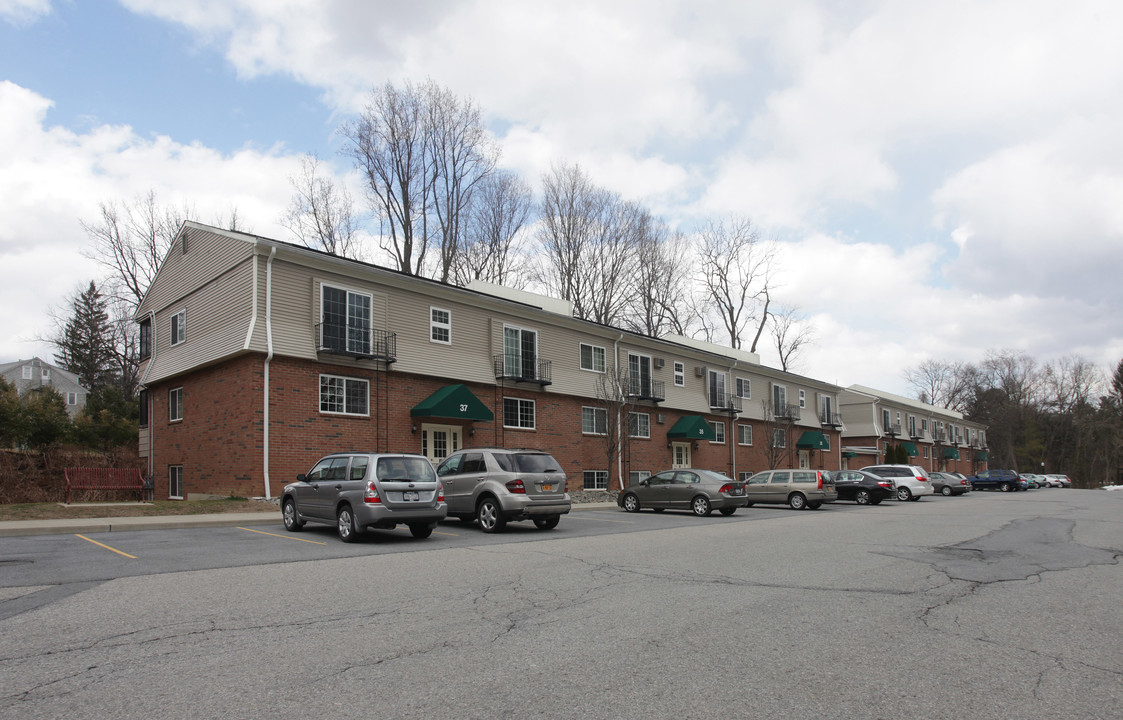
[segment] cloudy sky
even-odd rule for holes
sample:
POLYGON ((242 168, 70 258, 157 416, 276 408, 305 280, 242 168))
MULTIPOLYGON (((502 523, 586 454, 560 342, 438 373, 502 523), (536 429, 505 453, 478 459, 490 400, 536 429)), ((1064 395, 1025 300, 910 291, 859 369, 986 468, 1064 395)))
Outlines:
POLYGON ((502 164, 536 183, 553 162, 577 162, 600 184, 638 201, 680 228, 692 228, 703 217, 732 213, 748 215, 783 248, 780 302, 801 306, 818 338, 799 363, 799 372, 842 385, 857 383, 908 395, 901 371, 928 358, 975 361, 989 348, 1022 349, 1042 361, 1076 353, 1106 368, 1123 356, 1123 4, 1114 0, 912 2, 844 1, 473 0, 413 3, 365 0, 0 0, 0 354, 0 362, 52 353, 42 341, 49 312, 100 272, 82 253, 88 242, 79 221, 96 221, 99 202, 130 199, 153 188, 163 202, 192 204, 204 222, 236 210, 254 233, 291 240, 278 222, 302 153, 315 152, 347 180, 336 127, 356 114, 373 85, 430 79, 478 102, 503 150, 502 164))

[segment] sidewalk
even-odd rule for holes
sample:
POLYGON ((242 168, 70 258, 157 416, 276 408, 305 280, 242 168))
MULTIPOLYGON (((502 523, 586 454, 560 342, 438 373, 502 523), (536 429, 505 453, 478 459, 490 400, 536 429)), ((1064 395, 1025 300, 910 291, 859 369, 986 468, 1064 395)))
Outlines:
MULTIPOLYGON (((118 517, 7 521, 0 522, 0 537, 31 536, 35 535, 116 532, 141 530, 254 525, 281 525, 281 516, 279 510, 275 513, 263 512, 135 517, 118 517)), ((614 503, 573 503, 572 511, 616 509, 618 505, 614 503)))

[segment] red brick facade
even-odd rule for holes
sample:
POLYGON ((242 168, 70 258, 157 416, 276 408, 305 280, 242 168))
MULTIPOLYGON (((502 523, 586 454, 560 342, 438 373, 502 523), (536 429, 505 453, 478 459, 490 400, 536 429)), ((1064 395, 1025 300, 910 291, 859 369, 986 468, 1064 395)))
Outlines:
MULTIPOLYGON (((440 388, 457 380, 277 357, 269 364, 269 495, 274 496, 298 474, 307 471, 318 458, 330 452, 356 449, 396 452, 422 452, 420 426, 426 422, 463 426, 463 445, 533 448, 552 452, 567 472, 570 492, 583 488, 583 470, 607 471, 610 489, 618 488, 618 465, 608 466, 605 438, 582 433, 582 407, 598 405, 595 399, 561 395, 526 386, 469 385, 470 390, 494 413, 493 422, 469 422, 411 417, 410 410, 440 388), (369 380, 369 416, 353 416, 319 412, 319 375, 325 373, 369 380), (535 429, 503 428, 503 397, 525 398, 535 400, 535 429)), ((182 495, 259 496, 265 494, 265 356, 249 354, 149 387, 152 465, 157 497, 168 497, 170 467, 182 466, 182 495), (169 391, 183 387, 183 420, 169 421, 169 391)), ((725 422, 725 443, 692 442, 691 465, 729 473, 766 469, 769 465, 763 443, 770 433, 766 423, 707 414, 707 420, 725 422), (737 424, 753 425, 753 446, 737 444, 737 424)), ((650 415, 650 438, 628 438, 624 449, 623 478, 633 471, 659 472, 673 465, 667 432, 684 413, 647 403, 633 409, 650 415)), ((811 468, 839 469, 839 432, 823 429, 832 450, 809 452, 811 468)), ((802 429, 796 428, 783 466, 797 466, 799 456, 795 444, 802 429)))

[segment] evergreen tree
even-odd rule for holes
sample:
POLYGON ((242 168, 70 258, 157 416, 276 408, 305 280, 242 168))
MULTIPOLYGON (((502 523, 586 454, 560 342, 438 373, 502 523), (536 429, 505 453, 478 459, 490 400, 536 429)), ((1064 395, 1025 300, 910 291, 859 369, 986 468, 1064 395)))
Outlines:
POLYGON ((22 406, 25 423, 22 441, 27 445, 36 448, 43 448, 65 439, 71 430, 71 422, 66 410, 66 404, 60 393, 52 388, 45 387, 27 394, 23 399, 22 406))
POLYGON ((54 356, 63 368, 78 375, 81 383, 92 391, 112 383, 117 378, 114 366, 115 354, 115 343, 114 328, 110 322, 106 299, 102 296, 95 283, 91 281, 87 290, 78 294, 72 301, 73 314, 66 324, 61 337, 53 341, 58 350, 54 356))
POLYGON ((0 377, 0 446, 8 446, 23 439, 24 432, 24 420, 20 400, 15 386, 0 377))
POLYGON ((107 450, 137 442, 139 422, 139 405, 134 399, 127 397, 120 387, 107 386, 94 391, 88 396, 86 405, 73 423, 73 434, 76 442, 95 449, 107 450))

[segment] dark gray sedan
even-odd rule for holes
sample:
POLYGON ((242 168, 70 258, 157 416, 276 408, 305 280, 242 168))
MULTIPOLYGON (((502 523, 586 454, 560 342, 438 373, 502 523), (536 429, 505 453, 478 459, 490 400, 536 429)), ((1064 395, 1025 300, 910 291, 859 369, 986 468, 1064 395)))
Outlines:
POLYGON ((710 470, 685 468, 660 472, 626 488, 618 497, 618 505, 630 513, 649 508, 659 512, 668 509, 690 510, 697 516, 708 516, 715 508, 724 516, 732 515, 738 508, 747 506, 745 485, 722 474, 710 470))

